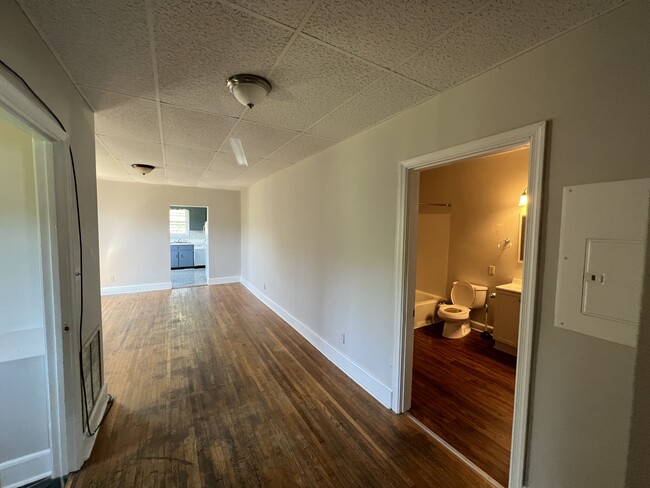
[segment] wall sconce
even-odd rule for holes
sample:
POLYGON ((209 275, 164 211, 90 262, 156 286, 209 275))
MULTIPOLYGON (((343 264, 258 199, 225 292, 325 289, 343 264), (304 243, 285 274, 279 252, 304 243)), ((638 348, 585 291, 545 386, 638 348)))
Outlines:
POLYGON ((520 196, 518 206, 523 207, 525 207, 527 204, 527 189, 526 187, 520 196))

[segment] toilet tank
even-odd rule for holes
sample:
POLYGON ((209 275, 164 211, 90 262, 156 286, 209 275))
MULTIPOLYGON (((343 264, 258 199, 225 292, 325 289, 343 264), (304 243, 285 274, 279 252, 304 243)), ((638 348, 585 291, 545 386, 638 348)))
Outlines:
POLYGON ((475 293, 475 297, 473 302, 470 308, 475 309, 482 308, 485 304, 487 296, 487 292, 488 288, 486 286, 471 284, 474 289, 475 293))

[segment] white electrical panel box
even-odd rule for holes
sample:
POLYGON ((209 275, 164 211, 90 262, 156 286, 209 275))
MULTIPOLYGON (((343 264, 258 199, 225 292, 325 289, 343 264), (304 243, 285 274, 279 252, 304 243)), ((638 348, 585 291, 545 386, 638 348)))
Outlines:
POLYGON ((650 178, 644 179, 564 187, 555 315, 555 326, 571 330, 629 346, 636 347, 644 275, 650 195, 650 178))

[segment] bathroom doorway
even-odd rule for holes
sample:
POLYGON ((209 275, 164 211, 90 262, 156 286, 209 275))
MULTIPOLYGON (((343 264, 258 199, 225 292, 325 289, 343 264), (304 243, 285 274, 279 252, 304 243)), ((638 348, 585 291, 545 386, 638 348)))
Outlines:
POLYGON ((207 285, 209 281, 208 251, 209 247, 208 242, 209 235, 208 222, 208 208, 199 206, 187 206, 175 205, 169 207, 169 235, 170 257, 170 270, 172 289, 193 286, 207 285))
POLYGON ((401 300, 393 409, 398 412, 408 412, 412 419, 464 461, 496 486, 521 486, 525 445, 537 247, 544 127, 542 123, 428 155, 402 163, 400 206, 404 210, 398 231, 398 247, 401 300))

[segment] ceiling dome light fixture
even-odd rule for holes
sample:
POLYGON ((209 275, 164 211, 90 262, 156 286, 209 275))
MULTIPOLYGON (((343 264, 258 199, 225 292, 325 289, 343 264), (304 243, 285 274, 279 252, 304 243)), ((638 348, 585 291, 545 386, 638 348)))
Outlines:
POLYGON ((227 86, 236 99, 243 105, 247 106, 251 109, 265 98, 272 89, 270 82, 264 78, 256 75, 248 74, 238 74, 230 77, 227 81, 227 86))
POLYGON ((132 164, 131 166, 139 173, 143 175, 143 176, 152 172, 155 168, 155 166, 147 164, 132 164))

